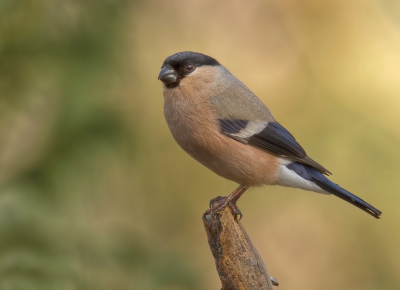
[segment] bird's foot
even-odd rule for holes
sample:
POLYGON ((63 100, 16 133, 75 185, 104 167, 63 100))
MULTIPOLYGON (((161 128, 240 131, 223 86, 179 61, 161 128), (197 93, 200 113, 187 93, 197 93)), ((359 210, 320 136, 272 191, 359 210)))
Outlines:
POLYGON ((209 207, 210 209, 218 205, 226 199, 227 197, 222 196, 218 196, 210 200, 209 205, 209 207))
POLYGON ((242 217, 242 213, 241 212, 237 206, 235 201, 228 197, 219 196, 209 201, 211 202, 210 203, 210 209, 208 209, 205 213, 205 215, 213 215, 224 209, 225 209, 227 205, 231 210, 231 211, 234 216, 235 220, 240 221, 242 217))
POLYGON ((236 204, 237 201, 240 197, 247 189, 247 187, 241 185, 233 191, 229 196, 225 197, 219 196, 215 198, 210 201, 210 209, 207 210, 204 215, 206 216, 211 215, 211 217, 215 214, 222 210, 227 206, 231 209, 232 213, 234 216, 235 220, 239 221, 242 217, 242 214, 236 204))
POLYGON ((242 214, 238 207, 237 208, 236 201, 232 201, 228 203, 228 206, 231 210, 232 214, 233 214, 236 221, 240 221, 241 220, 243 215, 242 214))

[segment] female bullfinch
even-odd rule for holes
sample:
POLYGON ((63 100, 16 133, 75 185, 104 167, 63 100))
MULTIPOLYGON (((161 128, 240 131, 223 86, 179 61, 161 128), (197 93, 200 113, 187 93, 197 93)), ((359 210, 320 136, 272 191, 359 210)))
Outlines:
POLYGON ((380 218, 381 212, 372 206, 328 179, 329 171, 309 157, 290 132, 277 122, 269 110, 255 94, 215 59, 204 54, 193 52, 179 52, 167 58, 164 62, 158 77, 164 83, 164 113, 167 124, 176 142, 190 155, 199 162, 220 176, 238 183, 239 187, 227 197, 219 199, 217 205, 207 211, 212 214, 229 205, 236 217, 241 214, 235 203, 249 187, 267 185, 278 185, 312 191, 324 194, 332 194, 361 209, 376 218, 380 218))

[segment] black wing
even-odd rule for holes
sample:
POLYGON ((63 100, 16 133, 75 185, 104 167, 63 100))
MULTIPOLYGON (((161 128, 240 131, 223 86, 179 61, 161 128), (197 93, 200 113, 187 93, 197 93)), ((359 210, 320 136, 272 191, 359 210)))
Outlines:
POLYGON ((231 137, 241 138, 246 141, 247 144, 254 146, 267 151, 275 155, 279 155, 287 157, 305 158, 306 153, 302 147, 297 142, 293 136, 281 125, 275 122, 250 122, 246 120, 233 120, 221 119, 219 120, 221 131, 225 134, 231 137), (252 123, 254 128, 251 128, 252 123), (256 126, 253 124, 258 123, 256 126))
POLYGON ((276 155, 280 155, 288 157, 292 157, 303 158, 306 156, 306 152, 304 150, 291 134, 283 127, 280 124, 276 123, 269 122, 267 126, 260 132, 248 138, 248 142, 249 144, 259 148, 270 152, 276 155))
POLYGON ((264 121, 253 122, 245 120, 241 120, 219 119, 220 128, 223 133, 232 138, 246 144, 256 147, 274 155, 279 156, 298 161, 299 162, 310 165, 322 173, 327 174, 330 172, 307 156, 305 151, 295 139, 293 135, 277 122, 262 122, 264 121))

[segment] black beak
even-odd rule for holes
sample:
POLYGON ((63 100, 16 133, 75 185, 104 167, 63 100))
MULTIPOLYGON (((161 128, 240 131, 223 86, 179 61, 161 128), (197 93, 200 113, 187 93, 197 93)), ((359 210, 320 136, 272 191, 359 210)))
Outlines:
POLYGON ((158 76, 158 79, 162 81, 166 85, 177 82, 177 75, 176 71, 166 66, 163 66, 158 76))

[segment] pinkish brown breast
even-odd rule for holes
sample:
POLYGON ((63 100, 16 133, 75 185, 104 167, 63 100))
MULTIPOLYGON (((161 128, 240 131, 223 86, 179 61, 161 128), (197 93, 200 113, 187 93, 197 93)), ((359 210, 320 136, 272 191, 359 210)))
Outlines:
POLYGON ((279 167, 278 158, 263 151, 236 141, 220 133, 219 128, 210 103, 208 99, 215 94, 211 85, 209 91, 202 90, 200 94, 196 87, 183 82, 178 87, 171 89, 164 88, 164 100, 165 98, 164 110, 165 118, 172 134, 176 141, 185 151, 199 162, 217 174, 225 178, 246 186, 259 186, 267 184, 276 184, 278 177, 279 167))

